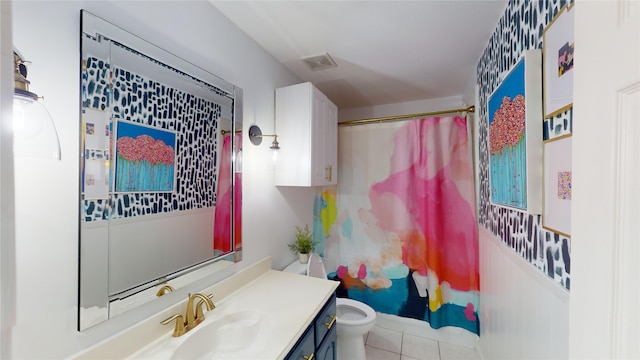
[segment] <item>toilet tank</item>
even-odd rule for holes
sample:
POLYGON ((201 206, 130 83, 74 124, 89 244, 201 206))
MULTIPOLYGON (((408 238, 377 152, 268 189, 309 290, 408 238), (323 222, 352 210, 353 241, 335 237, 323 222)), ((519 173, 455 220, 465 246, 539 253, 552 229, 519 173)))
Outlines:
POLYGON ((282 271, 286 272, 295 273, 302 275, 307 275, 307 264, 303 264, 299 262, 300 261, 296 259, 295 261, 291 263, 284 269, 282 271))

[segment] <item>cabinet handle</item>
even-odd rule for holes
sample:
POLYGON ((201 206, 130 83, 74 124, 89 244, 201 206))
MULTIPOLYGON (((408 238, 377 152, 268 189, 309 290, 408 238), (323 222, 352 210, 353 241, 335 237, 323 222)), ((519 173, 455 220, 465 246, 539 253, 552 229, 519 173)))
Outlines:
POLYGON ((302 357, 306 360, 312 360, 314 357, 314 353, 313 353, 308 356, 304 356, 302 357))
POLYGON ((337 316, 336 315, 332 315, 330 316, 331 320, 329 323, 325 323, 325 327, 326 325, 328 329, 332 329, 331 328, 334 324, 336 320, 337 316))
POLYGON ((325 167, 325 173, 327 174, 325 178, 327 181, 331 181, 332 179, 332 165, 329 165, 325 167))

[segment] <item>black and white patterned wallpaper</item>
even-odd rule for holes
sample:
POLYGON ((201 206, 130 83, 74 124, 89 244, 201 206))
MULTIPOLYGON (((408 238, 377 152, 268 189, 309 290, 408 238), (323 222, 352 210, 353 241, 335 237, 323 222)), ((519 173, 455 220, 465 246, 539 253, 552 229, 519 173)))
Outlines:
MULTIPOLYGON (((508 5, 477 65, 477 82, 479 89, 479 104, 478 109, 480 118, 479 131, 479 160, 480 197, 479 222, 493 233, 504 243, 524 259, 556 281, 562 287, 570 290, 570 239, 542 228, 541 215, 532 215, 519 211, 490 204, 488 137, 488 117, 486 105, 489 96, 501 82, 503 77, 520 58, 524 50, 542 48, 543 31, 546 26, 568 1, 562 0, 531 1, 527 0, 510 0, 508 5)), ((572 132, 572 109, 544 122, 545 138, 555 137, 552 134, 572 132)))
MULTIPOLYGON (((94 221, 211 207, 215 204, 217 131, 221 109, 221 105, 139 75, 120 67, 110 65, 107 61, 93 57, 89 57, 83 61, 84 67, 82 78, 83 108, 110 112, 110 129, 120 119, 174 132, 177 138, 175 153, 176 179, 175 191, 169 192, 117 193, 110 192, 109 198, 99 199, 83 199, 82 214, 82 221, 94 221)), ((92 157, 92 152, 85 152, 85 156, 92 157)))

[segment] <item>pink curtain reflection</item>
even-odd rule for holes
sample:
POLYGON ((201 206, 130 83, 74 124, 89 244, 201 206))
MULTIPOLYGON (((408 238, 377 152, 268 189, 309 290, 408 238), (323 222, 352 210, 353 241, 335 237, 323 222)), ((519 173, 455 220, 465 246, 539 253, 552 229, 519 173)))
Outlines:
MULTIPOLYGON (((230 174, 231 168, 231 136, 225 136, 223 142, 220 164, 220 170, 218 174, 217 184, 214 229, 214 254, 221 254, 227 253, 232 250, 231 237, 231 205, 232 201, 231 192, 231 178, 230 174)), ((235 203, 234 212, 235 250, 241 250, 241 181, 242 173, 238 171, 234 173, 235 188, 234 186, 235 203)), ((238 156, 241 151, 241 134, 235 135, 235 146, 236 150, 234 156, 238 156)))

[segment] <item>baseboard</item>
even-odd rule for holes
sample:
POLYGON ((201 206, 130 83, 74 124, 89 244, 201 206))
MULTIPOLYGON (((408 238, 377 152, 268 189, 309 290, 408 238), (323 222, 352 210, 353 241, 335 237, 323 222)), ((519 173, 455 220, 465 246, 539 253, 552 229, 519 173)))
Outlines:
POLYGON ((380 313, 376 313, 376 326, 387 329, 401 332, 416 336, 428 338, 470 348, 476 349, 479 341, 479 336, 466 330, 455 327, 445 327, 438 329, 432 329, 427 322, 409 318, 380 313))

